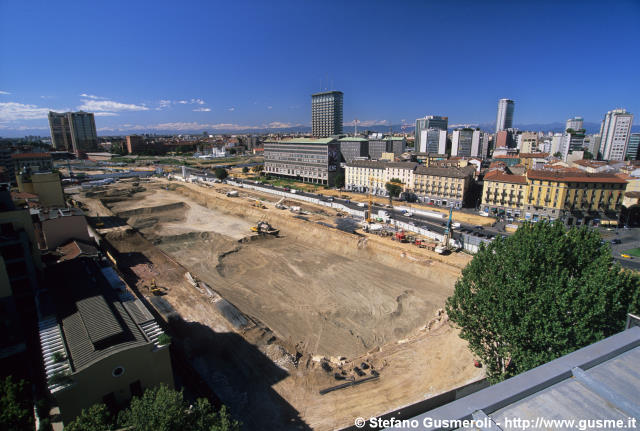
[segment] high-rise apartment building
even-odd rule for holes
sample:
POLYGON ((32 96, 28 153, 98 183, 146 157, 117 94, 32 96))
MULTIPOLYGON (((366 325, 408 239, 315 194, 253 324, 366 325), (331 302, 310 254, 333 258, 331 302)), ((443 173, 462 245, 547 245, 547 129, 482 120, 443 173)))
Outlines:
POLYGON ((312 95, 312 133, 314 137, 327 137, 343 133, 343 93, 339 91, 330 91, 317 93, 312 95))
POLYGON ((71 151, 72 145, 71 131, 67 117, 65 113, 58 113, 50 111, 48 115, 52 144, 53 148, 59 151, 71 151))
POLYGON ((78 155, 90 151, 96 150, 98 141, 95 123, 94 114, 81 111, 77 112, 69 112, 63 113, 49 112, 49 121, 51 133, 52 143, 55 149, 63 151, 72 151, 78 155))
POLYGON ((633 120, 633 115, 624 109, 615 109, 605 114, 600 131, 601 140, 600 141, 600 152, 604 160, 624 160, 631 132, 631 128, 633 120))
POLYGON ((447 133, 446 129, 443 130, 435 128, 429 128, 421 131, 419 144, 414 147, 419 151, 417 152, 436 154, 445 154, 446 150, 447 133))
POLYGON ((415 139, 414 148, 418 149, 422 147, 422 132, 429 129, 435 129, 442 130, 446 131, 448 127, 448 117, 436 116, 426 116, 416 120, 415 131, 415 139))
POLYGON ((566 128, 564 129, 571 129, 575 131, 582 130, 583 128, 583 118, 581 117, 573 117, 575 118, 568 119, 566 122, 566 128))
POLYGON ((496 124, 496 133, 513 127, 514 101, 509 99, 500 99, 498 105, 497 117, 496 124))
POLYGON ((638 160, 640 157, 639 150, 640 152, 640 133, 631 133, 628 144, 626 153, 626 157, 630 160, 638 160))
POLYGON ((459 130, 455 130, 452 135, 452 148, 451 155, 461 157, 476 157, 480 156, 482 150, 481 143, 482 134, 479 130, 467 129, 461 129, 459 130))

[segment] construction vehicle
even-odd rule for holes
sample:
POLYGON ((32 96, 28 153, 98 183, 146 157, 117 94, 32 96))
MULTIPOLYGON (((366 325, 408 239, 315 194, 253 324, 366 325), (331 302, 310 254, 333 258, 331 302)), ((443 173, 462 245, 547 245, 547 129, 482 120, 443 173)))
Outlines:
POLYGON ((251 226, 250 230, 257 233, 262 234, 267 234, 271 235, 276 236, 279 234, 279 230, 272 227, 265 219, 261 219, 261 220, 257 222, 256 226, 251 226))
POLYGON ((284 202, 286 198, 284 197, 283 197, 275 204, 275 208, 278 209, 286 209, 286 206, 282 203, 284 202))
POLYGON ((258 200, 254 200, 252 203, 252 206, 262 209, 266 209, 266 207, 262 202, 258 200))
POLYGON ((452 235, 453 231, 452 218, 452 212, 453 208, 450 207, 449 215, 445 230, 443 239, 440 244, 436 245, 435 252, 439 254, 444 254, 449 251, 453 249, 451 243, 453 239, 452 235))
POLYGON ((402 242, 407 242, 406 235, 403 229, 400 231, 395 233, 395 237, 394 235, 395 240, 402 242))
POLYGON ((158 286, 156 283, 155 279, 152 279, 150 284, 148 287, 149 291, 153 294, 157 296, 160 296, 166 294, 166 288, 158 286))

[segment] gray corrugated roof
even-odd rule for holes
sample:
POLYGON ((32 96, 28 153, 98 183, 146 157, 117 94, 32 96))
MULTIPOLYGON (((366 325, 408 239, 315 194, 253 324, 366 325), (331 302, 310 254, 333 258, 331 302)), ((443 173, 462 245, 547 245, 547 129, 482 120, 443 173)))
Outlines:
MULTIPOLYGON (((534 422, 537 418, 554 419, 626 419, 630 417, 640 417, 640 344, 640 327, 634 327, 497 384, 413 418, 422 424, 425 418, 440 420, 461 420, 487 416, 503 429, 510 429, 505 423, 507 419, 517 418, 534 422)), ((548 425, 543 429, 554 429, 559 427, 548 425)), ((577 424, 569 429, 579 429, 577 424)))
POLYGON ((152 316, 143 304, 138 304, 134 301, 121 303, 117 292, 111 289, 96 263, 88 258, 79 258, 56 265, 49 270, 47 278, 52 284, 51 288, 56 308, 57 318, 61 325, 71 362, 75 371, 115 352, 126 348, 151 343, 137 323, 152 320, 152 316), (73 278, 69 280, 69 274, 73 274, 73 278))

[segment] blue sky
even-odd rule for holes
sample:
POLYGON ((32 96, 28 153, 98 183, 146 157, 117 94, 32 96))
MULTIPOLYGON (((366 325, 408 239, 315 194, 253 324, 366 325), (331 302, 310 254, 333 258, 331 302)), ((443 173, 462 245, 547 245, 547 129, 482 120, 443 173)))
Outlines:
POLYGON ((640 119, 640 1, 376 1, 164 1, 110 0, 105 2, 17 0, 0 0, 0 135, 6 136, 37 128, 47 135, 46 111, 82 109, 97 113, 96 122, 101 135, 127 130, 190 129, 218 130, 250 127, 310 125, 310 94, 328 86, 344 91, 344 123, 358 119, 363 124, 400 124, 428 114, 447 115, 451 124, 494 123, 498 98, 507 97, 515 99, 515 124, 552 123, 580 114, 588 122, 599 122, 606 111, 621 106, 636 114, 636 125, 640 119))

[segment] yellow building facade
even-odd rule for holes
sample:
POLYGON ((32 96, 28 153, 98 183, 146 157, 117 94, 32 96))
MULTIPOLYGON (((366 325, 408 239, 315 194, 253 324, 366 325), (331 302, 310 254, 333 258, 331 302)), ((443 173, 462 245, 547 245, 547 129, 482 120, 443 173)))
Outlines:
POLYGON ((571 222, 587 221, 600 218, 605 214, 613 215, 620 212, 627 182, 614 174, 595 174, 576 172, 529 170, 525 176, 508 175, 503 172, 491 172, 486 175, 483 187, 482 209, 490 213, 499 214, 510 209, 514 216, 520 216, 525 220, 536 220, 565 218, 571 222))

